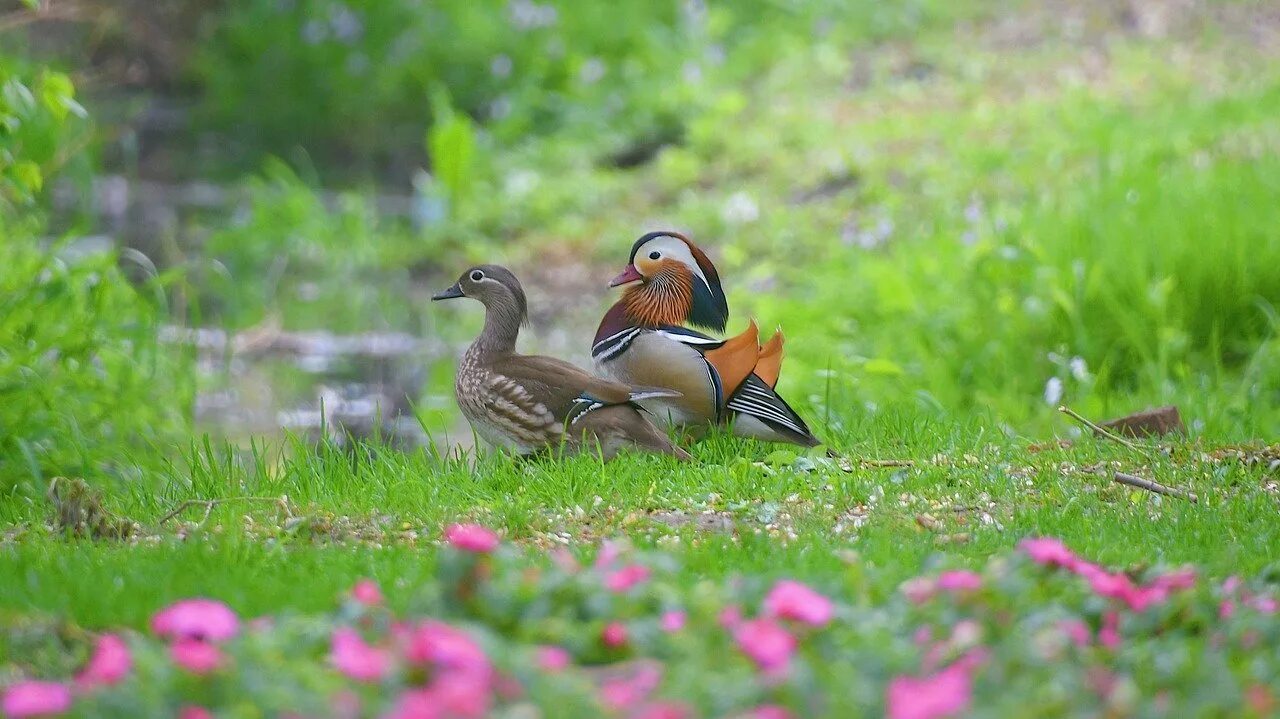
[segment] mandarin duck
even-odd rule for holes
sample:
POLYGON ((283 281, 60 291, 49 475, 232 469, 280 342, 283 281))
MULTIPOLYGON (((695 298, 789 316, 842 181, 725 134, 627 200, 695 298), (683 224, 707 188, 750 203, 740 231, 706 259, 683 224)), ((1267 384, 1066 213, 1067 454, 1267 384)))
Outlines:
POLYGON ((610 282, 611 287, 626 286, 621 299, 606 312, 595 336, 592 353, 598 373, 614 380, 676 390, 680 396, 646 398, 640 403, 663 423, 687 426, 731 424, 734 435, 811 447, 821 444, 802 419, 775 390, 783 356, 783 335, 779 330, 761 346, 757 326, 753 319, 743 333, 722 341, 693 329, 689 325, 723 333, 728 319, 727 300, 716 269, 703 251, 680 233, 665 231, 647 233, 634 243, 625 270, 610 282))
POLYGON ((551 357, 518 354, 515 350, 520 325, 527 321, 527 300, 518 279, 507 268, 486 264, 467 269, 452 287, 431 297, 435 301, 469 296, 486 306, 484 329, 463 355, 457 367, 455 386, 456 401, 477 435, 489 444, 524 457, 554 450, 571 454, 597 447, 604 458, 611 459, 622 447, 630 446, 686 459, 690 457, 642 414, 639 402, 660 397, 674 399, 678 393, 670 389, 636 387, 596 377, 573 365, 551 357))

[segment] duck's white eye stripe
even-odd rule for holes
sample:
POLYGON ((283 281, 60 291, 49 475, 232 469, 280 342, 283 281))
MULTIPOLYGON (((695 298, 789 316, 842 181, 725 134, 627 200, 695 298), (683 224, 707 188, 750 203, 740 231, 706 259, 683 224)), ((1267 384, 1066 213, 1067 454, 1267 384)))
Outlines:
POLYGON ((481 281, 485 276, 483 272, 479 270, 476 270, 471 273, 470 278, 472 281, 477 282, 481 281))

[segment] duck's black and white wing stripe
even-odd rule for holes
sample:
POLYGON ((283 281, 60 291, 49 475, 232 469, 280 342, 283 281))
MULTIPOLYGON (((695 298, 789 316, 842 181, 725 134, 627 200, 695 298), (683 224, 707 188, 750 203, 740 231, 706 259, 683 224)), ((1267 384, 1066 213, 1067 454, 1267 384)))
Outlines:
POLYGON ((625 351, 631 343, 644 329, 640 327, 629 327, 598 342, 592 347, 592 358, 597 362, 612 360, 625 351))
POLYGON ((656 334, 695 348, 705 352, 722 346, 726 341, 714 338, 697 331, 677 326, 665 325, 653 330, 656 334))
POLYGON ((796 434, 805 438, 811 438, 812 434, 806 424, 792 408, 771 388, 758 376, 750 374, 729 399, 726 405, 728 409, 756 418, 774 428, 796 434))

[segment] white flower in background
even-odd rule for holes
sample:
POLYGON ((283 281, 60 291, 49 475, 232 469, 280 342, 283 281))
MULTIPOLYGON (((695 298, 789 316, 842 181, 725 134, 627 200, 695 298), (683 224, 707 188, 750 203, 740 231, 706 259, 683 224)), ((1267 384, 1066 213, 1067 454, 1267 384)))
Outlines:
POLYGON ((1089 377, 1089 373, 1086 361, 1082 357, 1076 356, 1071 358, 1068 364, 1072 376, 1078 381, 1086 381, 1089 377))
POLYGON ((313 19, 305 23, 301 29, 301 33, 304 43, 311 45, 318 44, 326 39, 328 34, 328 28, 323 22, 313 19))
POLYGON ((1063 396, 1064 388, 1062 380, 1057 377, 1052 377, 1046 382, 1043 393, 1046 404, 1053 406, 1057 406, 1060 402, 1063 396))
POLYGON ((579 72, 579 80, 585 84, 594 84, 604 77, 606 69, 605 64, 598 58, 593 57, 584 62, 579 72))
POLYGON ((505 178, 504 185, 505 194, 512 198, 520 198, 526 196, 536 189, 541 179, 539 174, 535 171, 524 169, 512 170, 505 178))
POLYGON ((722 210, 722 217, 728 224, 743 224, 756 221, 759 217, 760 212, 757 204, 750 194, 744 191, 740 191, 730 196, 726 201, 722 210))
POLYGON ((490 71, 493 76, 500 79, 506 78, 510 75, 513 68, 513 62, 511 58, 503 53, 494 57, 490 64, 490 71))
POLYGON ((346 7, 340 7, 331 15, 330 26, 336 39, 345 43, 349 43, 359 38, 363 33, 363 24, 357 15, 346 7))
POLYGON ((556 8, 550 5, 543 5, 527 0, 514 0, 508 4, 508 14, 511 22, 517 29, 526 30, 552 26, 558 21, 558 13, 556 8))

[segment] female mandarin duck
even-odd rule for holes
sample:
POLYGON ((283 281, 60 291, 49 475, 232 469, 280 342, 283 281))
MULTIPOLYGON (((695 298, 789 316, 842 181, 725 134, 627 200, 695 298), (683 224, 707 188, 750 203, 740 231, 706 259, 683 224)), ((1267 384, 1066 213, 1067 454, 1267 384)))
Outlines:
POLYGON ((571 364, 550 357, 521 355, 514 351, 520 325, 527 320, 527 300, 518 279, 504 267, 481 264, 464 272, 452 287, 432 297, 434 301, 468 296, 478 300, 487 308, 482 332, 465 352, 456 370, 455 393, 459 406, 477 434, 488 443, 523 456, 561 449, 570 454, 598 447, 605 459, 611 459, 622 447, 631 446, 687 459, 689 455, 676 446, 640 412, 638 401, 661 397, 672 399, 678 394, 673 390, 634 387, 595 377, 571 364))
POLYGON ((744 333, 721 341, 685 326, 692 325, 723 333, 728 319, 727 301, 714 265, 698 247, 680 233, 665 231, 646 234, 634 243, 626 269, 609 283, 611 287, 627 286, 621 299, 605 314, 595 337, 592 354, 600 373, 617 381, 674 389, 680 396, 647 398, 641 403, 658 418, 675 425, 701 425, 731 422, 735 435, 812 447, 821 444, 797 413, 774 391, 783 355, 783 336, 779 330, 762 347, 754 320, 744 333))

